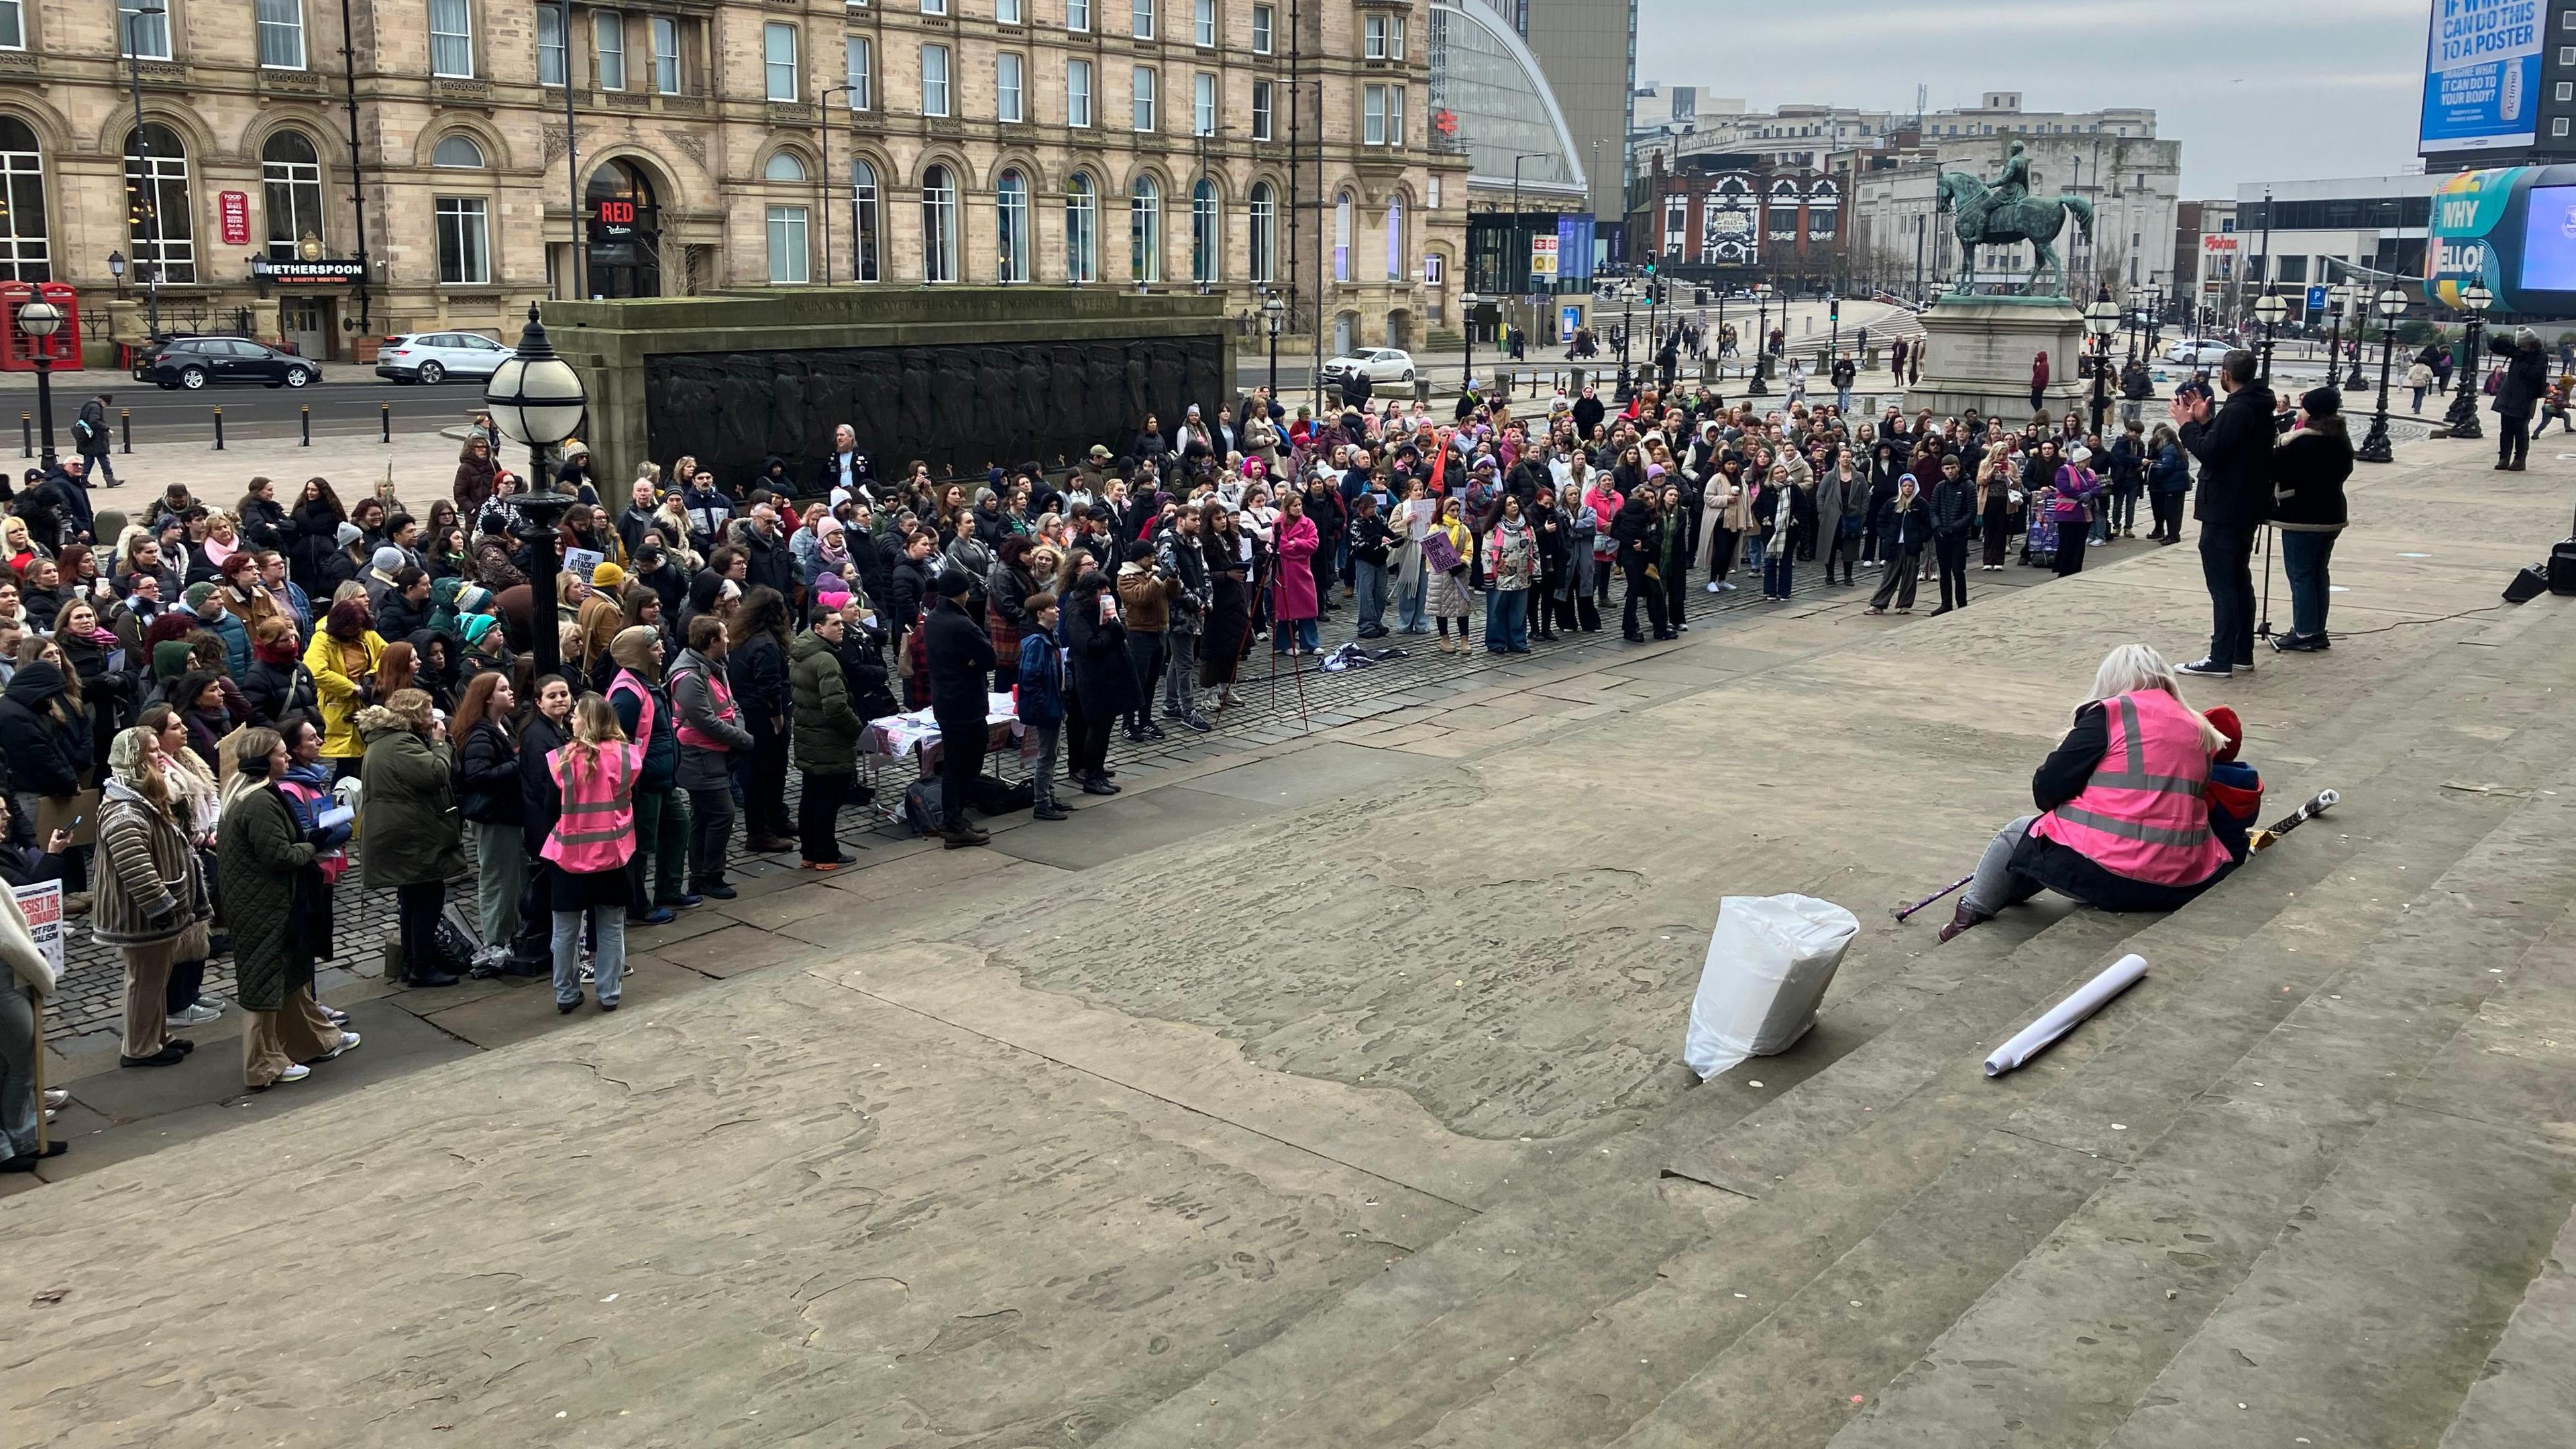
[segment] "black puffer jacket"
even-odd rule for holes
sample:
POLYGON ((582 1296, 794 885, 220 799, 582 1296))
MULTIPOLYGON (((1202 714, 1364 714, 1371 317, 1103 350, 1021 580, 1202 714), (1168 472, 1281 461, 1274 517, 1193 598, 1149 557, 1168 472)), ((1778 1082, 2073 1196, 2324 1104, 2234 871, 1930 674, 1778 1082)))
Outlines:
POLYGON ((2527 348, 2508 338, 2489 338, 2489 351, 2506 359, 2492 406, 2493 411, 2501 417, 2527 419, 2532 415, 2547 387, 2547 359, 2545 351, 2537 344, 2527 348))
POLYGON ((49 707, 64 696, 66 684, 59 668, 39 661, 19 667, 0 699, 0 756, 5 756, 10 787, 21 793, 58 797, 78 794, 82 776, 91 763, 90 727, 76 711, 70 723, 58 718, 49 707))
POLYGON ((2273 499, 2272 522, 2284 530, 2329 533, 2341 530, 2348 520, 2344 485, 2355 469, 2355 452, 2340 418, 2336 418, 2330 432, 2310 428, 2295 433, 2272 452, 2273 499))
POLYGON ((460 811, 465 819, 490 824, 518 824, 524 816, 524 786, 516 744, 498 721, 488 717, 476 722, 459 751, 455 772, 460 811))

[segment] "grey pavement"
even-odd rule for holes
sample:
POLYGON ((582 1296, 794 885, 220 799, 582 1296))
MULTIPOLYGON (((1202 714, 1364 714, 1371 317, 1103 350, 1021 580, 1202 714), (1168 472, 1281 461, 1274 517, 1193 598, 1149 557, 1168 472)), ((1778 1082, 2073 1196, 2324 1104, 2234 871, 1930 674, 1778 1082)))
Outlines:
POLYGON ((1948 618, 1866 618, 1845 590, 1709 616, 1683 640, 1349 678, 1338 722, 1301 732, 1272 713, 1121 767, 1129 792, 962 853, 854 832, 864 864, 823 879, 747 869, 751 890, 648 945, 624 1011, 557 1018, 544 992, 489 983, 433 995, 342 982, 369 1042, 297 1087, 228 1096, 223 1063, 76 1077, 72 1155, 2 1198, 0 1421, 30 1443, 1316 1446, 2442 1445, 2464 1449, 2555 1443, 2576 1404, 2563 1250, 2576 1197, 2576 977, 2570 942, 2576 613, 2555 597, 2507 609, 2496 591, 2564 529, 2565 459, 2491 474, 2484 446, 2407 441, 2396 465, 2362 473, 2336 560, 2335 648, 2192 691, 2241 710, 2276 812, 2330 784, 2346 802, 2179 913, 2131 918, 2041 904, 1934 949, 1931 915, 1900 927, 1885 909, 1953 877, 2012 813, 2105 647, 2139 637, 2182 655, 2208 623, 2193 550, 2114 546, 2062 582, 2014 569, 1948 618), (1813 1033, 1699 1085, 1675 1059, 1718 898, 1783 890, 1838 900, 1864 921, 1813 1033), (2148 957, 2148 979, 2019 1074, 1989 1082, 1976 1064, 1999 1037, 2123 950, 2148 957))

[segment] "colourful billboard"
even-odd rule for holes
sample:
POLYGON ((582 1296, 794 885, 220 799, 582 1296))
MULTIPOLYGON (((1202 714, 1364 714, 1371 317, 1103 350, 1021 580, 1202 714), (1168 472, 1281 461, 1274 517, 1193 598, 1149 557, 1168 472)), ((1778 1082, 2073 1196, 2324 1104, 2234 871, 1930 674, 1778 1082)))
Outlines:
POLYGON ((2539 0, 2432 0, 2418 155, 2529 145, 2535 141, 2545 17, 2539 0))

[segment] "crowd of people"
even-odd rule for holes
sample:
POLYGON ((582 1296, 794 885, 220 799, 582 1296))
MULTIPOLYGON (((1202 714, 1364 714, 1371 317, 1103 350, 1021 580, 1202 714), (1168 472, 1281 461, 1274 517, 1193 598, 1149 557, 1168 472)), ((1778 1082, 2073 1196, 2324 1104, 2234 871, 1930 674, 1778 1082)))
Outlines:
MULTIPOLYGON (((1692 597, 1736 591, 1739 571, 1785 600, 1804 565, 1868 596, 1867 613, 1912 612, 1918 583, 1938 579, 1938 613, 1966 606, 1970 572, 2022 562, 2073 574, 2089 550, 2137 537, 2177 543, 2190 453, 2223 480, 2253 478, 2251 439, 2272 447, 2270 394, 2232 381, 2224 409, 2183 397, 2168 424, 2127 420, 2104 439, 2075 412, 2020 421, 1790 401, 1772 410, 1646 386, 1616 410, 1591 388, 1517 407, 1470 392, 1450 411, 1352 396, 1322 417, 1254 390, 1230 408, 1097 445, 1069 469, 992 467, 980 480, 935 480, 922 462, 881 474, 847 425, 818 458, 774 457, 732 479, 685 456, 610 483, 576 442, 551 467, 547 529, 485 427, 469 436, 442 496, 406 502, 389 477, 353 499, 322 477, 209 503, 177 484, 129 518, 92 505, 77 463, 27 481, 0 528, 0 750, 8 772, 0 878, 62 880, 70 913, 125 960, 124 1066, 170 1065, 223 1005, 203 990, 207 959, 232 954, 251 1087, 294 1081, 359 1041, 312 992, 316 965, 335 956, 333 892, 351 869, 396 904, 389 964, 409 986, 441 988, 470 973, 549 977, 559 1010, 619 1005, 626 928, 732 895, 730 850, 787 853, 817 873, 850 865, 835 831, 891 716, 927 717, 939 763, 934 827, 952 849, 990 839, 972 820, 990 727, 1013 722, 1033 738, 1029 807, 1042 822, 1067 818, 1059 789, 1116 794, 1109 743, 1213 728, 1265 634, 1280 668, 1322 651, 1324 619, 1348 610, 1351 645, 1522 654, 1536 641, 1618 627, 1636 643, 1687 631, 1692 597), (450 884, 472 879, 471 934, 444 915, 450 884), (535 569, 554 574, 554 617, 536 618, 535 569), (540 630, 561 664, 536 669, 540 630)), ((2340 477, 2319 459, 2308 504, 2316 538, 2291 555, 2299 639, 2324 648, 2325 555, 2341 522, 2340 477)), ((2204 553, 2216 580, 2241 528, 2203 490, 2204 553)), ((2312 393, 2302 435, 2341 438, 2341 419, 2312 393)))

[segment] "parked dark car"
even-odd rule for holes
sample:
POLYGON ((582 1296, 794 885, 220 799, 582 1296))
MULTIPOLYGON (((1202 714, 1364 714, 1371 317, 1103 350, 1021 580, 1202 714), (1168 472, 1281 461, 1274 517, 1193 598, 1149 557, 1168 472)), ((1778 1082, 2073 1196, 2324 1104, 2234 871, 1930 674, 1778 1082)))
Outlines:
POLYGON ((134 379, 169 389, 197 390, 218 383, 256 383, 271 387, 303 388, 318 379, 318 369, 310 360, 241 337, 174 337, 138 353, 133 368, 134 379))

